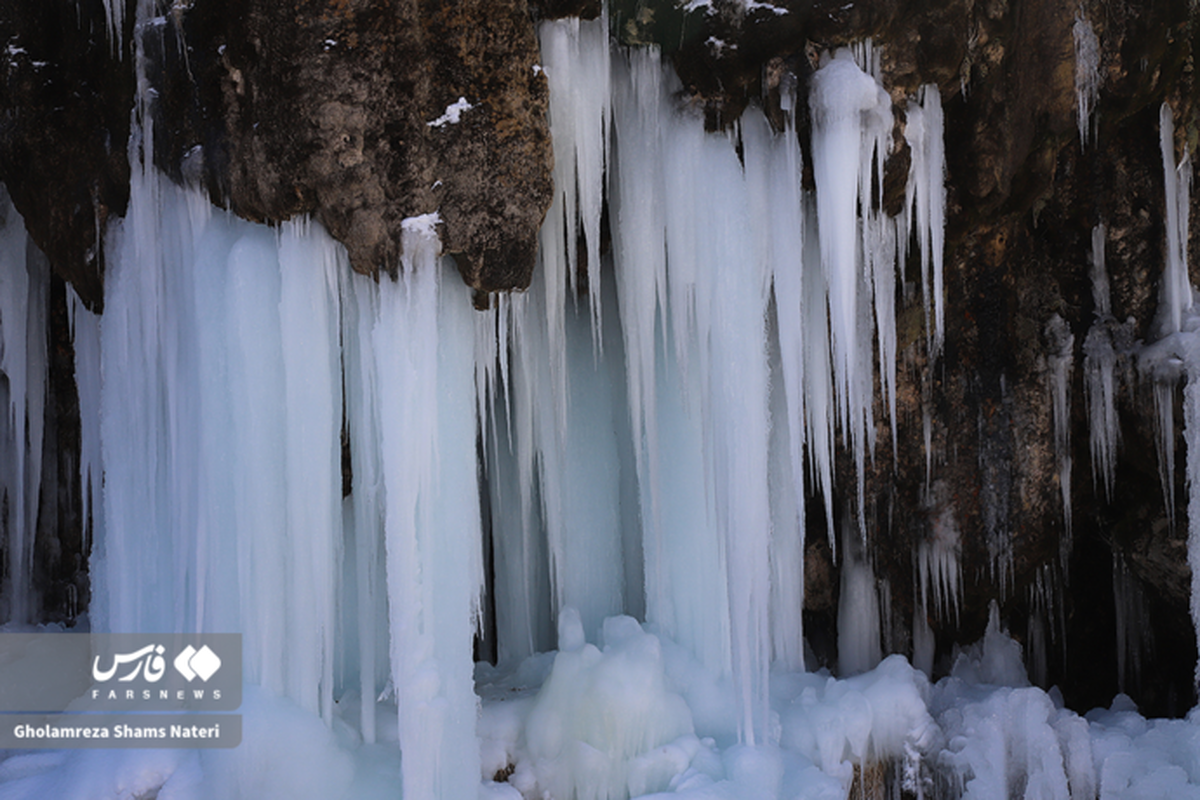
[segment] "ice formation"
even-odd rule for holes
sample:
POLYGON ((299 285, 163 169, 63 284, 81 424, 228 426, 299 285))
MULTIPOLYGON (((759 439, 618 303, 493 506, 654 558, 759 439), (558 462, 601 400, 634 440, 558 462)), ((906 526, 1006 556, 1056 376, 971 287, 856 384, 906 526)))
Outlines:
POLYGON ((1103 486, 1106 499, 1111 499, 1114 486, 1116 457, 1120 441, 1120 431, 1116 408, 1118 343, 1120 331, 1112 314, 1107 271, 1105 263, 1105 225, 1099 224, 1093 229, 1092 240, 1091 271, 1095 318, 1084 341, 1084 369, 1093 483, 1103 486))
POLYGON ((1099 72, 1101 53, 1100 43, 1089 20, 1084 16, 1081 8, 1075 19, 1072 30, 1074 42, 1076 105, 1077 121, 1081 147, 1086 148, 1095 134, 1094 110, 1102 81, 1099 72))
POLYGON ((1075 338, 1066 322, 1057 314, 1053 314, 1047 323, 1045 333, 1048 346, 1047 364, 1049 389, 1052 400, 1052 409, 1055 453, 1063 508, 1064 534, 1062 538, 1062 560, 1065 564, 1070 552, 1072 525, 1070 431, 1070 389, 1073 367, 1075 338))
POLYGON ((7 379, 0 391, 0 487, 4 501, 0 509, 0 529, 7 535, 8 584, 0 588, 0 596, 12 621, 28 623, 32 596, 33 547, 39 504, 44 411, 46 396, 48 335, 46 315, 48 306, 49 264, 37 248, 27 246, 24 224, 5 191, 0 191, 0 370, 7 379))
MULTIPOLYGON (((957 614, 963 583, 955 508, 926 473, 932 531, 916 553, 913 663, 890 655, 890 585, 875 581, 861 481, 874 448, 876 400, 896 425, 896 272, 912 236, 919 250, 928 361, 943 351, 942 236, 945 207, 942 100, 932 85, 909 103, 906 131, 913 157, 904 211, 890 219, 874 202, 896 128, 871 47, 829 55, 811 81, 814 193, 804 190, 802 154, 793 119, 778 132, 753 108, 730 133, 705 134, 702 120, 673 101, 679 83, 654 50, 612 50, 604 20, 542 25, 543 71, 550 84, 556 191, 532 288, 478 312, 440 249, 436 208, 405 221, 396 278, 351 275, 344 252, 317 224, 300 219, 268 230, 214 209, 198 191, 174 186, 152 168, 153 98, 143 74, 130 150, 134 166, 129 214, 107 230, 106 314, 99 318, 70 300, 82 418, 80 476, 93 521, 93 630, 235 630, 245 634, 245 744, 231 752, 33 752, 0 759, 0 798, 127 796, 507 798, 838 798, 873 764, 895 770, 890 784, 916 796, 1136 797, 1195 790, 1197 720, 1149 723, 1123 705, 1081 718, 1027 680, 1019 646, 993 618, 981 643, 958 654, 950 675, 933 685, 933 622, 957 614), (804 670, 803 601, 805 495, 819 494, 841 569, 840 678, 804 670), (860 502, 834 525, 834 446, 839 436, 853 453, 860 502), (473 664, 473 636, 491 604, 498 664, 473 664), (601 253, 603 203, 612 220, 612 253, 601 253), (491 597, 482 598, 484 550, 491 554, 491 597)), ((11 530, 36 513, 31 464, 17 437, 38 438, 45 378, 44 264, 6 203, 0 239, 1 329, 8 394, 3 434, 11 530)), ((1168 111, 1163 114, 1169 219, 1162 344, 1143 355, 1152 376, 1192 357, 1185 242, 1189 162, 1176 169, 1168 111)), ((1093 257, 1098 333, 1084 344, 1094 468, 1111 487, 1116 340, 1103 280, 1103 229, 1093 257)), ((1070 464, 1064 460, 1074 337, 1061 318, 1047 326, 1053 419, 1068 529, 1070 464)), ((1047 574, 1030 597, 1032 663, 1056 638, 1056 576, 1047 574)), ((1188 443, 1200 436, 1200 390, 1188 381, 1185 402, 1188 443)), ((17 577, 4 591, 16 622, 25 590, 17 577)), ((1138 646, 1127 632, 1122 652, 1136 670, 1138 646)), ((1188 446, 1189 475, 1200 475, 1200 447, 1188 446)), ((1192 519, 1200 518, 1200 481, 1192 480, 1192 519)), ((785 118, 806 100, 784 92, 785 118)))

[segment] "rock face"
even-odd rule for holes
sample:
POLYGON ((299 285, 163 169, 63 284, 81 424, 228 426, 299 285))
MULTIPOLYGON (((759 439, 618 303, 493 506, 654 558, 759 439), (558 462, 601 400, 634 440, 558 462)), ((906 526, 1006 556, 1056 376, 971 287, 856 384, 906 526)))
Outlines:
MULTIPOLYGON (((894 210, 907 169, 903 110, 921 85, 940 87, 947 129, 946 348, 934 364, 927 361, 920 301, 900 310, 900 414, 894 442, 880 408, 881 437, 867 487, 874 570, 892 586, 892 624, 884 638, 900 653, 911 648, 918 549, 938 538, 956 553, 965 577, 959 614, 929 615, 943 667, 956 646, 982 635, 990 598, 1001 597, 1008 626, 1041 661, 1034 678, 1061 686, 1079 708, 1107 702, 1117 688, 1117 657, 1155 667, 1125 683, 1148 714, 1179 713, 1193 705, 1196 648, 1190 620, 1181 436, 1170 514, 1160 484, 1150 392, 1130 355, 1122 359, 1118 410, 1122 442, 1111 499, 1094 482, 1085 399, 1083 344, 1097 314, 1089 274, 1092 229, 1105 224, 1113 316, 1132 343, 1151 339, 1164 253, 1164 188, 1157 119, 1164 101, 1175 110, 1177 155, 1200 144, 1193 65, 1198 30, 1186 0, 930 0, 921 3, 778 0, 772 4, 715 0, 711 5, 611 0, 612 35, 625 45, 657 44, 672 58, 691 103, 704 107, 710 128, 726 127, 759 108, 778 121, 781 82, 806 83, 820 51, 872 37, 897 114, 896 149, 884 170, 883 203, 894 210), (1099 49, 1097 99, 1087 145, 1081 144, 1076 80, 1081 19, 1090 26, 1099 49), (1067 360, 1070 473, 1056 452, 1051 380, 1053 354, 1067 360), (1118 620, 1132 616, 1142 638, 1129 646, 1113 639, 1118 620), (1066 529, 1061 486, 1068 480, 1074 523, 1066 529), (925 408, 933 461, 926 476, 925 408)), ((595 1, 462 0, 177 0, 145 40, 158 99, 155 150, 158 166, 178 180, 203 184, 216 203, 260 222, 310 213, 346 245, 356 270, 395 270, 401 220, 438 210, 445 249, 455 254, 466 282, 483 292, 526 287, 534 265, 538 229, 551 197, 546 81, 537 69, 536 18, 600 12, 595 1)), ((101 303, 103 221, 125 209, 129 169, 125 148, 133 99, 131 3, 116 46, 100 0, 59 3, 0 0, 0 33, 9 46, 0 97, 0 175, 54 269, 93 307, 101 303)), ((811 516, 807 631, 819 655, 836 664, 837 575, 819 513, 811 516)), ((852 464, 840 464, 841 505, 854 506, 852 464)), ((913 263, 904 281, 919 288, 919 267, 913 263)), ((803 107, 799 134, 808 148, 803 107)))
POLYGON ((528 285, 536 253, 536 234, 550 200, 550 144, 546 120, 547 84, 537 68, 538 47, 525 0, 455 3, 365 0, 281 3, 267 1, 197 3, 161 27, 160 46, 163 114, 168 123, 161 163, 185 179, 198 175, 217 201, 249 219, 272 222, 310 213, 347 247, 353 267, 365 273, 396 269, 402 219, 438 211, 445 250, 456 256, 466 282, 485 291, 528 285))
MULTIPOLYGON (((354 268, 369 273, 397 268, 400 224, 407 217, 439 212, 444 249, 457 257, 465 280, 483 292, 527 286, 534 265, 537 231, 550 201, 551 150, 545 115, 547 96, 530 9, 524 0, 461 3, 334 0, 327 2, 225 2, 177 3, 142 36, 154 100, 156 164, 178 180, 204 184, 215 202, 253 221, 278 222, 304 213, 314 216, 347 246, 354 268)), ((119 37, 110 38, 101 1, 79 2, 79 13, 60 4, 30 4, 9 0, 0 7, 0 31, 11 45, 3 103, 8 110, 1 172, 40 246, 92 306, 101 302, 102 261, 96 237, 109 213, 122 214, 129 190, 126 148, 133 97, 132 3, 126 8, 119 37)))

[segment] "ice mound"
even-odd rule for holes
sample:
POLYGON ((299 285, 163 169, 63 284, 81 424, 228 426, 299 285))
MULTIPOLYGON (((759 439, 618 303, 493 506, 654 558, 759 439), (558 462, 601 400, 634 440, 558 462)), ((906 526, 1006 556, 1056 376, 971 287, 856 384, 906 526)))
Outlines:
POLYGON ((524 731, 532 778, 538 786, 537 797, 544 791, 557 800, 622 800, 666 787, 671 778, 686 768, 700 743, 695 739, 691 714, 683 698, 666 686, 662 649, 657 637, 644 631, 631 616, 610 617, 603 622, 603 650, 585 642, 578 613, 568 607, 560 616, 560 649, 548 678, 531 704, 524 731))

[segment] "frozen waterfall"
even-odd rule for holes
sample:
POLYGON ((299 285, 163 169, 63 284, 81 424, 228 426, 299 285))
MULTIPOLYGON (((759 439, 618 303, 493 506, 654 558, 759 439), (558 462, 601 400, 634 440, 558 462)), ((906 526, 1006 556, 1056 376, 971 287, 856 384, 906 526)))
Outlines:
MULTIPOLYGON (((902 211, 890 216, 880 205, 883 171, 900 131, 868 46, 823 55, 806 97, 785 94, 782 130, 752 107, 729 132, 706 133, 700 116, 677 103, 678 79, 656 50, 615 48, 604 20, 545 22, 540 30, 554 141, 556 190, 532 287, 477 310, 440 242, 438 209, 405 220, 396 275, 353 275, 343 249, 315 222, 296 219, 271 230, 212 207, 198 189, 178 187, 152 168, 153 96, 143 85, 130 149, 135 165, 128 216, 109 223, 104 315, 70 302, 82 431, 79 481, 93 522, 91 630, 124 632, 233 631, 244 635, 245 743, 230 751, 64 751, 0 754, 0 797, 406 797, 420 800, 842 797, 871 780, 914 797, 1049 798, 1196 796, 1199 720, 1144 720, 1123 697, 1083 718, 1029 682, 1019 644, 1002 626, 995 606, 982 641, 956 652, 935 684, 932 622, 961 614, 963 533, 933 473, 926 416, 926 478, 931 533, 914 554, 912 643, 890 643, 892 586, 876 576, 864 485, 882 430, 897 428, 898 312, 910 246, 919 269, 923 356, 930 371, 948 347, 942 276, 946 198, 942 97, 932 84, 907 100, 905 135, 912 154, 902 211), (807 670, 804 625, 805 531, 810 516, 824 522, 840 568, 839 675, 807 670), (807 187, 796 111, 811 112, 811 187, 807 187), (834 507, 839 451, 856 486, 834 507), (477 664, 476 639, 496 657, 477 664)), ((46 267, 5 194, 0 214, 0 369, 8 377, 0 436, 12 576, 3 589, 11 622, 27 622, 29 538, 35 518, 46 371, 46 267)), ((1155 370, 1198 355, 1185 255, 1190 161, 1176 167, 1168 111, 1162 135, 1169 215, 1161 343, 1145 350, 1142 364, 1160 388, 1163 427, 1172 422, 1174 382, 1155 370)), ((1102 225, 1092 251, 1097 325, 1082 346, 1094 480, 1111 496, 1119 433, 1102 225)), ((1070 400, 1076 338, 1057 314, 1044 329, 1055 455, 1068 532, 1071 526, 1070 400)), ((1189 379, 1183 400, 1189 446, 1200 437, 1200 388, 1189 379)), ((1121 619, 1120 677, 1139 667, 1133 619, 1121 619)), ((1192 520, 1200 517, 1200 445, 1188 447, 1192 520)), ((1031 605, 1053 629, 1052 589, 1039 584, 1031 605)), ((1200 523, 1192 523, 1191 562, 1200 576, 1200 523)), ((1090 96, 1080 98, 1080 135, 1087 140, 1090 96)), ((120 4, 105 4, 119 30, 120 4)))

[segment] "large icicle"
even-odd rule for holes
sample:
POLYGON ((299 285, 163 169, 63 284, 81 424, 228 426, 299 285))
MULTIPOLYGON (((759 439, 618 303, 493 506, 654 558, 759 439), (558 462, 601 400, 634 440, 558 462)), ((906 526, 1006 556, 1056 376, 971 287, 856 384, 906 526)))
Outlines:
POLYGON ((1064 532, 1062 539, 1062 555, 1064 563, 1071 550, 1072 516, 1071 489, 1070 412, 1070 388, 1073 366, 1075 338, 1065 320, 1055 313, 1046 324, 1045 333, 1049 351, 1047 357, 1048 387, 1051 398, 1055 451, 1063 510, 1064 532))
POLYGON ((767 220, 754 217, 753 180, 754 138, 744 139, 750 150, 745 171, 729 138, 706 135, 700 119, 674 112, 656 53, 633 54, 628 71, 619 73, 614 85, 616 142, 610 194, 614 218, 614 253, 628 363, 630 415, 634 421, 645 528, 647 617, 712 666, 732 676, 738 693, 739 733, 749 743, 761 741, 766 729, 766 681, 770 650, 769 606, 771 517, 768 488, 769 408, 766 318, 770 274, 766 264, 767 220), (674 144, 662 157, 644 144, 661 136, 674 144))
POLYGON ((374 333, 379 418, 386 499, 385 526, 390 617, 392 677, 399 708, 399 735, 405 796, 434 798, 473 797, 477 793, 480 771, 475 729, 477 706, 472 677, 472 636, 481 580, 480 522, 476 466, 476 436, 473 362, 474 334, 468 289, 457 279, 442 280, 443 267, 433 214, 404 221, 400 279, 381 281, 379 314, 374 333))
POLYGON ((1161 280, 1159 309, 1155 321, 1155 332, 1162 341, 1144 351, 1141 360, 1141 367, 1154 382, 1153 390, 1158 426, 1158 456, 1160 476, 1169 519, 1175 524, 1175 489, 1174 384, 1179 378, 1180 367, 1188 368, 1171 354, 1173 335, 1182 331, 1184 315, 1192 309, 1193 293, 1188 274, 1187 249, 1187 231, 1191 174, 1190 156, 1185 148, 1183 159, 1176 163, 1173 112, 1165 101, 1160 109, 1160 145, 1163 163, 1166 245, 1165 261, 1161 280), (1168 350, 1166 359, 1158 356, 1163 349, 1168 350))
POLYGON ((1094 135, 1094 110, 1101 83, 1099 70, 1101 54, 1100 43, 1089 20, 1084 17, 1081 8, 1077 15, 1072 29, 1074 41, 1076 102, 1077 118, 1081 147, 1086 148, 1094 135))
MULTIPOLYGON (((772 654, 776 665, 798 670, 804 668, 802 627, 805 512, 804 447, 805 310, 803 293, 804 253, 804 203, 802 195, 802 158, 791 112, 783 132, 773 134, 763 115, 752 113, 743 117, 743 150, 747 184, 751 192, 751 217, 766 228, 764 256, 772 278, 775 314, 767 337, 772 344, 771 417, 771 597, 770 604, 772 654)), ((785 108, 794 108, 795 98, 784 93, 785 108)))
POLYGON ((1192 290, 1188 276, 1187 248, 1188 244, 1187 226, 1192 167, 1189 153, 1185 150, 1182 158, 1176 164, 1173 111, 1165 101, 1160 109, 1160 143, 1163 162, 1165 201, 1166 256, 1161 289, 1161 326, 1163 335, 1180 331, 1183 313, 1191 310, 1193 303, 1192 290))
MULTIPOLYGON (((841 50, 813 76, 809 100, 813 118, 813 165, 817 194, 818 229, 822 270, 827 288, 838 418, 853 452, 858 478, 858 513, 860 529, 865 537, 863 484, 866 452, 873 439, 873 376, 869 326, 863 324, 864 311, 872 297, 871 268, 879 258, 881 214, 872 204, 872 180, 880 181, 892 125, 890 97, 874 80, 856 65, 849 51, 841 50), (870 264, 863 264, 864 253, 870 253, 870 264)), ((893 303, 895 298, 878 298, 879 303, 893 303)))
POLYGON ((33 609, 33 552, 40 497, 42 453, 47 374, 49 269, 44 256, 28 241, 23 220, 11 202, 5 189, 0 185, 0 370, 7 383, 0 424, 0 526, 6 535, 8 585, 0 588, 0 599, 7 600, 8 619, 21 625, 30 622, 33 609))
POLYGON ((555 197, 543 228, 543 259, 547 266, 568 277, 568 285, 575 291, 580 270, 579 255, 583 255, 595 345, 600 346, 601 319, 600 245, 604 174, 608 161, 610 102, 610 56, 607 14, 603 13, 591 23, 574 18, 544 23, 539 29, 544 68, 550 88, 549 120, 554 150, 554 173, 555 197), (587 249, 580 251, 576 242, 582 234, 587 249))
MULTIPOLYGON (((929 361, 933 362, 941 352, 944 338, 944 280, 943 276, 945 207, 946 203, 945 172, 944 119, 939 91, 934 83, 921 87, 918 104, 910 104, 905 135, 911 150, 909 177, 906 189, 906 215, 915 227, 920 254, 924 314, 929 361)), ((906 225, 902 238, 907 238, 908 230, 906 225)))
POLYGON ((1117 387, 1116 364, 1118 355, 1114 347, 1113 330, 1116 322, 1112 315, 1108 276, 1105 261, 1105 225, 1099 224, 1093 228, 1092 239, 1091 272, 1095 319, 1088 333, 1083 346, 1085 356, 1084 367, 1093 485, 1103 486, 1106 499, 1111 500, 1115 481, 1116 454, 1120 443, 1120 432, 1116 406, 1116 391, 1117 387))

